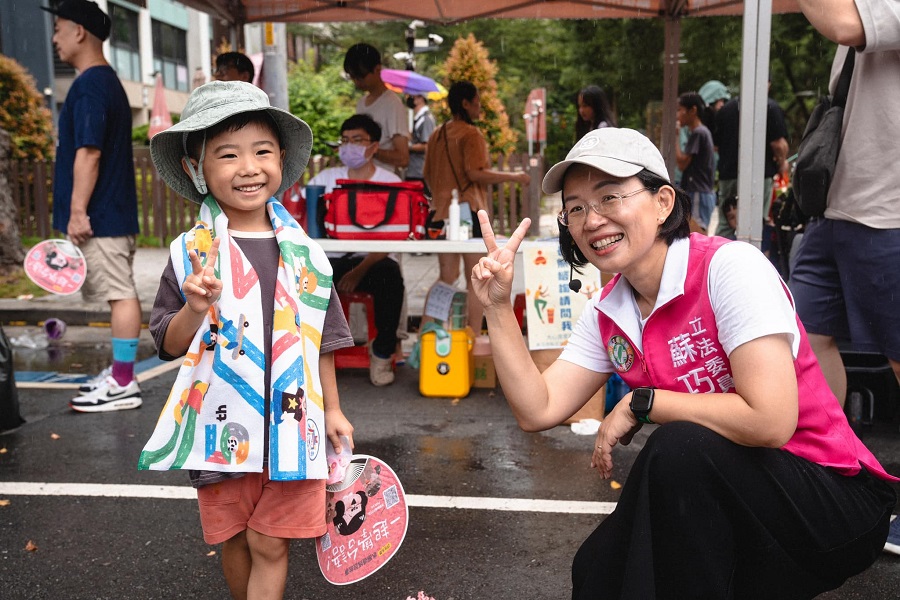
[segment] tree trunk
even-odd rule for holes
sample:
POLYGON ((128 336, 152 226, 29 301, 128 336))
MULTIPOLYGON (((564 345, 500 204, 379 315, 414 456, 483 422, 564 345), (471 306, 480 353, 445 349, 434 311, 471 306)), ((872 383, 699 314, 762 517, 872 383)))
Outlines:
POLYGON ((17 210, 13 202, 8 178, 10 162, 10 135, 4 130, 0 129, 0 271, 5 271, 14 266, 21 266, 25 256, 25 252, 20 239, 17 216, 17 210))

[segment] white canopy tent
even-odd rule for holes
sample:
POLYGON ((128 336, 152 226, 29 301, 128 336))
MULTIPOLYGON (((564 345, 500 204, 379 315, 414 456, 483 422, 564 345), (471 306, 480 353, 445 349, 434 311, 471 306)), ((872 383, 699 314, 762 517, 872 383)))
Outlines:
POLYGON ((236 27, 251 22, 329 22, 411 20, 448 24, 479 18, 564 19, 637 18, 665 18, 664 106, 661 147, 671 172, 674 166, 675 122, 681 17, 743 15, 739 177, 738 181, 739 205, 738 238, 759 245, 761 241, 763 194, 762 181, 765 156, 766 103, 772 13, 799 12, 796 0, 585 0, 179 0, 184 4, 208 13, 236 27))

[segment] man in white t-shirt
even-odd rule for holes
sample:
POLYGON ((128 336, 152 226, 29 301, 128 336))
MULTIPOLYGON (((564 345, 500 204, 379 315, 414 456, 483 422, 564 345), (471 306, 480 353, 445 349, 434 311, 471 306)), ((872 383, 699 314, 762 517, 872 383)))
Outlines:
MULTIPOLYGON (((833 60, 830 84, 834 91, 849 47, 856 48, 855 61, 844 113, 841 146, 828 194, 825 215, 809 220, 792 269, 790 285, 801 321, 809 334, 809 341, 836 396, 843 403, 847 394, 847 378, 838 343, 849 343, 849 350, 884 354, 900 382, 900 284, 900 172, 896 167, 900 121, 896 117, 900 104, 900 17, 897 0, 800 0, 799 6, 812 25, 827 38, 840 44, 833 60)), ((900 523, 896 524, 897 541, 900 545, 900 523)))
MULTIPOLYGON (((374 321, 378 332, 370 347, 370 381, 377 386, 388 385, 394 381, 394 376, 391 358, 396 349, 398 340, 397 332, 405 294, 404 284, 399 264, 386 253, 327 253, 333 268, 333 279, 339 292, 349 292, 358 291, 372 294, 374 302, 374 321)), ((344 165, 323 170, 309 181, 308 185, 320 185, 325 187, 325 192, 330 194, 339 179, 364 180, 383 182, 401 182, 400 178, 393 173, 375 165, 372 160, 378 151, 381 128, 369 115, 357 114, 345 120, 341 127, 341 144, 339 148, 339 157, 344 165)))
POLYGON ((344 61, 344 70, 352 80, 356 88, 367 93, 357 102, 356 113, 370 115, 381 128, 382 132, 378 151, 375 156, 375 165, 396 173, 398 169, 406 167, 409 161, 409 141, 410 135, 407 109, 397 94, 387 89, 381 78, 381 55, 373 46, 363 43, 357 43, 347 51, 344 61))

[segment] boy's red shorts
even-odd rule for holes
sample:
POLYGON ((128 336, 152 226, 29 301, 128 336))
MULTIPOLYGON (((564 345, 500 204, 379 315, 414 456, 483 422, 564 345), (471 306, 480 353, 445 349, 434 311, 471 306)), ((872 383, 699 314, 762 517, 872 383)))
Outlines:
POLYGON ((326 532, 325 509, 325 480, 285 481, 271 481, 267 469, 260 473, 248 473, 243 476, 198 488, 198 497, 204 540, 210 544, 218 544, 249 528, 268 536, 280 538, 312 538, 321 536, 326 532))

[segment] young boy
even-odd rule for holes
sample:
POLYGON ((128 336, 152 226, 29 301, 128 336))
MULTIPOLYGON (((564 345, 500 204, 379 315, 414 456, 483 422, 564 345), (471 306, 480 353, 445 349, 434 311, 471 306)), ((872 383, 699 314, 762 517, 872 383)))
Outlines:
MULTIPOLYGON (((339 290, 346 293, 356 291, 367 292, 373 295, 375 325, 378 332, 370 348, 369 374, 371 383, 376 386, 390 385, 394 380, 392 357, 397 347, 398 337, 397 331, 400 324, 405 291, 401 270, 398 262, 386 253, 340 253, 328 253, 334 272, 333 281, 339 290)), ((355 114, 341 124, 341 144, 339 148, 339 158, 344 165, 323 170, 309 181, 309 185, 322 185, 329 194, 341 179, 364 180, 380 182, 401 182, 400 178, 392 172, 375 165, 373 160, 378 151, 382 128, 367 114, 355 114)))
POLYGON ((706 106, 701 96, 693 91, 679 96, 677 112, 678 127, 686 126, 691 130, 683 152, 676 143, 676 162, 679 169, 683 172, 681 186, 692 198, 692 217, 705 231, 708 227, 712 213, 716 206, 716 195, 714 190, 715 178, 715 151, 711 133, 701 120, 701 116, 706 106))
POLYGON ((162 179, 179 194, 200 204, 198 224, 172 243, 170 260, 163 274, 151 318, 151 329, 162 359, 185 358, 154 432, 140 456, 139 469, 189 469, 192 484, 197 488, 204 539, 211 544, 223 543, 222 562, 226 581, 234 598, 281 598, 287 578, 289 539, 317 537, 325 533, 325 442, 341 451, 340 435, 349 436, 351 448, 353 428, 340 409, 332 351, 354 344, 332 285, 331 268, 321 248, 306 235, 275 198, 299 178, 307 162, 313 138, 309 127, 291 114, 269 106, 267 94, 248 83, 214 81, 193 91, 177 125, 153 137, 150 153, 162 179))

